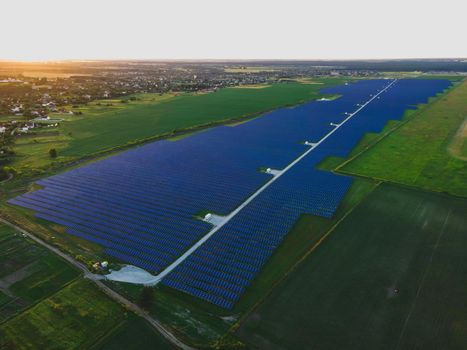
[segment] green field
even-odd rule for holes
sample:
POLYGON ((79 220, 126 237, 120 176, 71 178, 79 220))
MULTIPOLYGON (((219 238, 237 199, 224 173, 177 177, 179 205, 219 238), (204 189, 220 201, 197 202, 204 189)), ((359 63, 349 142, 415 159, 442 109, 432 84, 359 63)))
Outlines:
POLYGON ((70 285, 9 321, 0 325, 0 349, 79 349, 88 348, 99 339, 120 325, 127 317, 121 306, 111 300, 88 281, 81 280, 70 285))
POLYGON ((344 173, 363 176, 411 185, 434 191, 439 191, 461 196, 467 196, 467 162, 459 157, 466 157, 467 148, 465 140, 460 143, 459 154, 453 154, 451 145, 467 115, 467 79, 447 94, 414 114, 406 123, 340 169, 344 173))
POLYGON ((92 347, 92 349, 97 350, 163 350, 176 349, 166 342, 164 338, 160 335, 141 318, 129 314, 128 320, 120 327, 114 330, 110 336, 105 338, 92 347))
POLYGON ((240 338, 254 347, 264 349, 464 349, 467 342, 467 295, 465 291, 467 271, 466 235, 467 219, 467 200, 414 190, 392 185, 382 184, 366 198, 304 262, 257 308, 250 314, 237 333, 240 338))
POLYGON ((0 224, 0 322, 15 314, 21 310, 44 298, 60 289, 64 285, 77 277, 79 273, 67 263, 33 242, 29 239, 24 237, 8 226, 0 224))
POLYGON ((56 136, 33 134, 29 137, 22 137, 14 148, 18 155, 12 166, 23 172, 49 167, 52 162, 69 161, 103 151, 158 137, 168 137, 184 132, 196 131, 201 128, 257 115, 280 107, 295 105, 320 96, 319 89, 343 83, 344 79, 339 78, 316 79, 321 84, 287 83, 278 83, 259 88, 257 86, 237 88, 225 88, 212 93, 146 94, 138 94, 118 100, 91 101, 88 105, 70 109, 76 112, 82 112, 82 115, 54 114, 50 117, 64 119, 56 130, 58 134, 56 136), (58 149, 58 158, 52 160, 47 152, 52 148, 58 149))

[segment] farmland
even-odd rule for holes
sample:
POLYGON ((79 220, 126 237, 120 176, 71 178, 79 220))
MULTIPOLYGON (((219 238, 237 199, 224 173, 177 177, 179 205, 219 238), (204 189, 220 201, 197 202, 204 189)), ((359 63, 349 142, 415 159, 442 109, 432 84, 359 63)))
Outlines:
POLYGON ((118 326, 109 336, 105 337, 91 348, 98 350, 139 350, 151 348, 151 349, 164 350, 174 349, 174 347, 170 345, 152 328, 142 319, 130 314, 120 328, 118 326))
POLYGON ((99 291, 89 282, 78 279, 78 272, 67 263, 9 227, 2 224, 0 228, 0 349, 43 349, 46 344, 48 349, 79 348, 116 349, 118 345, 123 349, 139 349, 143 345, 149 343, 157 345, 159 349, 172 349, 161 336, 157 333, 142 319, 126 311, 99 291))
POLYGON ((238 332, 241 339, 258 348, 277 349, 300 349, 307 343, 310 349, 333 349, 337 347, 350 349, 437 348, 462 349, 467 341, 465 330, 467 307, 467 300, 464 291, 466 268, 466 256, 463 248, 467 244, 465 233, 467 204, 465 200, 383 184, 370 194, 300 266, 255 310, 251 313, 238 332))
POLYGON ((465 131, 458 131, 465 121, 467 113, 467 81, 464 81, 430 105, 412 114, 406 123, 344 166, 339 169, 346 174, 365 176, 415 186, 434 191, 444 192, 461 196, 467 196, 467 163, 458 157, 465 157, 465 131), (455 146, 453 151, 453 141, 455 146))
POLYGON ((57 293, 0 326, 0 348, 23 349, 29 348, 38 349, 88 348, 98 340, 123 322, 126 316, 121 306, 111 300, 88 281, 78 281, 64 288, 57 293))
POLYGON ((5 320, 23 309, 57 291, 64 285, 78 276, 78 272, 66 263, 44 249, 18 233, 6 225, 0 224, 0 321, 5 320))

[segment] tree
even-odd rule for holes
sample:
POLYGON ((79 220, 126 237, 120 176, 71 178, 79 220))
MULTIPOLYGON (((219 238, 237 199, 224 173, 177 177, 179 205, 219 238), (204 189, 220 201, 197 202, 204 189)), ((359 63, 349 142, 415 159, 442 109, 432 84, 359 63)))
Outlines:
POLYGON ((143 287, 140 294, 138 301, 138 305, 143 309, 148 312, 152 307, 154 303, 154 297, 153 288, 149 287, 143 287))
POLYGON ((56 158, 57 156, 57 152, 55 148, 53 148, 49 150, 49 154, 51 158, 56 158))

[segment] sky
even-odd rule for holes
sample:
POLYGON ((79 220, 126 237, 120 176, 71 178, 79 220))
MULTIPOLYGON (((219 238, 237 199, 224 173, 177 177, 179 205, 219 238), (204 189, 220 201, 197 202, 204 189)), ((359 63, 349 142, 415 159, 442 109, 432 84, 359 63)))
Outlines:
POLYGON ((232 0, 5 0, 0 3, 0 60, 123 59, 333 59, 432 58, 467 57, 466 21, 467 0, 393 0, 389 1, 373 0, 232 0))

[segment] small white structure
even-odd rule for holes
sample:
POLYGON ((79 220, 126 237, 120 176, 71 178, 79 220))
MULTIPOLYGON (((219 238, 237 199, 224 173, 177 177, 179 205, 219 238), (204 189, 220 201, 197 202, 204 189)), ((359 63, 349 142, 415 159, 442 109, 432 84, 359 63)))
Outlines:
POLYGON ((203 220, 204 221, 209 223, 213 225, 213 226, 217 226, 224 221, 225 217, 214 214, 209 213, 207 214, 206 214, 203 220))
POLYGON ((316 143, 308 142, 310 141, 305 141, 304 145, 305 144, 306 146, 310 146, 313 147, 317 144, 316 143))
POLYGON ((275 176, 279 174, 281 171, 276 169, 270 168, 266 168, 268 169, 264 170, 265 173, 275 176))
POLYGON ((102 268, 106 269, 108 266, 108 262, 106 261, 102 261, 100 265, 101 265, 102 268))
POLYGON ((330 123, 330 125, 336 127, 340 126, 340 124, 332 123, 330 123))
POLYGON ((6 127, 2 127, 4 126, 0 127, 0 134, 5 133, 6 129, 6 127))

